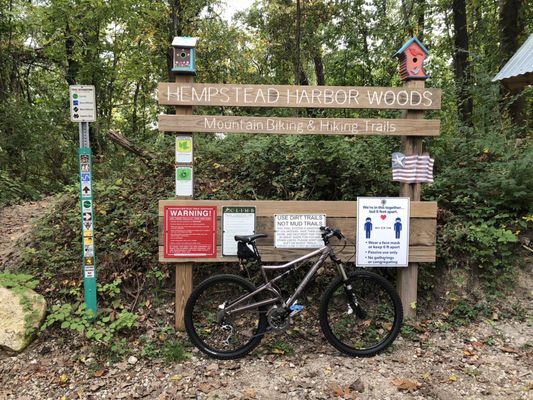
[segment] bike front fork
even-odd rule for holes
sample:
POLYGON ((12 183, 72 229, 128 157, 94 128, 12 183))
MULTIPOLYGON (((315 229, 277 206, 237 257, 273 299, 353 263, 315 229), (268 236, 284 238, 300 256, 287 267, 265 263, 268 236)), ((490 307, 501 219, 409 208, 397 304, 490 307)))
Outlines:
POLYGON ((358 301, 351 284, 348 280, 348 278, 343 265, 339 262, 337 266, 338 271, 343 280, 343 284, 349 307, 355 312, 357 317, 362 319, 366 318, 367 314, 361 306, 358 301))

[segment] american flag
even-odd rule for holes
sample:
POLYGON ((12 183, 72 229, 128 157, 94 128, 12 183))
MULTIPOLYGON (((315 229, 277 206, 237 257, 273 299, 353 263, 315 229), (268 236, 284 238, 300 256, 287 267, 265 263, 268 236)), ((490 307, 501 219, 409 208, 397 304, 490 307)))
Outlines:
POLYGON ((392 153, 392 169, 393 181, 409 183, 433 183, 433 170, 434 160, 428 155, 412 155, 406 156, 401 153, 392 153))

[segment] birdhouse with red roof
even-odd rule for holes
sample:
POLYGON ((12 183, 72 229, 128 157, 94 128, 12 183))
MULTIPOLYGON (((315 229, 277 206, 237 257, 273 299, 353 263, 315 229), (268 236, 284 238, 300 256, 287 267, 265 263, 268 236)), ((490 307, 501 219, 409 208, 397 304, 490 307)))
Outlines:
POLYGON ((394 56, 399 58, 400 63, 399 68, 400 75, 402 80, 425 80, 428 78, 423 69, 424 60, 428 57, 429 53, 425 46, 420 42, 416 36, 415 36, 404 44, 395 54, 394 56))

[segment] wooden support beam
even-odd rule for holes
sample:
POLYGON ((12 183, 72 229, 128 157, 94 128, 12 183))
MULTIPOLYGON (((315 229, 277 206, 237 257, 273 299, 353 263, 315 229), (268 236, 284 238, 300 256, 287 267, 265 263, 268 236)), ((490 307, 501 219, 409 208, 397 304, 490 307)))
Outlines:
MULTIPOLYGON (((175 264, 175 328, 178 330, 184 330, 184 311, 186 302, 192 291, 193 284, 192 277, 192 270, 193 264, 188 262, 183 262, 175 264)), ((181 83, 192 84, 194 80, 194 75, 176 75, 175 79, 176 83, 181 83)), ((193 111, 193 106, 176 106, 176 115, 192 115, 193 111)), ((176 199, 191 200, 191 197, 176 197, 176 199)), ((194 157, 192 162, 189 166, 193 167, 194 161, 194 157)), ((193 183, 193 194, 194 192, 194 181, 193 183)), ((176 179, 174 171, 174 179, 176 179)))
MULTIPOLYGON (((418 268, 418 263, 410 262, 407 268, 398 268, 397 279, 397 287, 403 306, 404 316, 407 318, 416 318, 417 292, 418 268)), ((406 155, 418 154, 422 154, 423 141, 423 137, 417 136, 403 136, 401 144, 401 152, 406 155)), ((400 197, 407 197, 414 201, 420 201, 421 193, 421 184, 400 183, 400 197)), ((424 111, 416 110, 408 110, 404 112, 404 118, 411 120, 420 120, 424 118, 424 111)), ((414 89, 423 90, 425 86, 425 81, 421 80, 410 80, 405 83, 404 87, 408 90, 414 89)))

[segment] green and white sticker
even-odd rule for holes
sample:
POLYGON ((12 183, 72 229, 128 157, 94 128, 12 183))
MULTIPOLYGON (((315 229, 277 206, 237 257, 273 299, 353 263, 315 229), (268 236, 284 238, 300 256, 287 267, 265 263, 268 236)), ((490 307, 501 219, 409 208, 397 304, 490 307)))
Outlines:
POLYGON ((176 167, 176 196, 193 196, 193 171, 192 167, 176 167))
POLYGON ((181 164, 187 164, 193 162, 193 140, 192 136, 176 136, 176 163, 181 164))

